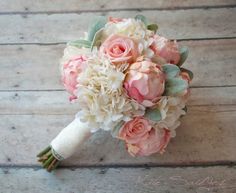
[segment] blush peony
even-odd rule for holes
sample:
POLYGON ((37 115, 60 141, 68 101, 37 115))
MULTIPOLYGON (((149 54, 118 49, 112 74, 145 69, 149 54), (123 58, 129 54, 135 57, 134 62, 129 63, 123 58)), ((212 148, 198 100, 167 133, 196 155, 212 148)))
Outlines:
POLYGON ((166 37, 160 37, 162 36, 155 35, 153 41, 153 42, 150 47, 153 51, 155 56, 160 57, 164 59, 166 63, 177 64, 180 60, 180 55, 177 42, 175 41, 171 41, 165 38, 166 37))
POLYGON ((72 95, 70 98, 70 100, 76 99, 75 93, 77 84, 78 84, 77 79, 78 75, 86 68, 87 64, 87 58, 83 56, 78 56, 68 61, 68 62, 63 65, 62 70, 62 81, 66 90, 72 95))
POLYGON ((126 75, 126 77, 124 83, 124 88, 126 89, 128 96, 135 100, 141 104, 147 107, 153 106, 159 99, 163 93, 165 88, 165 76, 161 69, 161 66, 158 65, 149 61, 140 61, 142 62, 137 62, 132 64, 128 69, 126 75))

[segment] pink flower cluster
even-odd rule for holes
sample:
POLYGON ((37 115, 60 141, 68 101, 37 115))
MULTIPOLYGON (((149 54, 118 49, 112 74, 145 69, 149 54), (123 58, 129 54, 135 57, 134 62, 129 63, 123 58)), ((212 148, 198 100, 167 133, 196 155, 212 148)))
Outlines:
MULTIPOLYGON (((123 86, 127 100, 131 100, 135 101, 146 108, 153 108, 165 93, 166 79, 166 75, 163 69, 162 64, 157 62, 151 58, 146 57, 140 50, 138 41, 130 37, 118 34, 110 34, 102 43, 100 47, 98 47, 98 56, 107 58, 111 64, 118 67, 124 64, 129 65, 124 72, 125 78, 123 82, 123 86)), ((134 156, 136 155, 145 156, 158 152, 163 153, 170 139, 170 132, 168 128, 153 128, 151 121, 144 117, 137 116, 125 123, 120 129, 117 137, 125 141, 129 153, 134 156)), ((151 42, 148 47, 155 57, 159 58, 167 64, 177 65, 181 59, 179 48, 176 41, 172 41, 158 35, 153 34, 150 38, 151 42)), ((72 95, 71 100, 76 99, 76 94, 78 82, 78 76, 86 69, 88 58, 82 55, 78 55, 67 62, 63 65, 62 78, 63 83, 67 91, 72 95)), ((188 73, 180 72, 179 76, 189 83, 190 79, 188 73)), ((109 22, 116 24, 125 20, 118 18, 109 18, 109 22)), ((186 90, 184 95, 188 94, 190 90, 186 90)))
MULTIPOLYGON (((161 65, 153 63, 154 62, 146 60, 140 61, 136 61, 140 55, 136 43, 130 38, 117 35, 112 35, 104 41, 99 50, 100 54, 107 56, 110 60, 112 64, 116 65, 124 63, 131 64, 126 73, 126 78, 124 83, 124 87, 130 97, 136 100, 143 105, 148 107, 153 105, 155 101, 157 101, 159 97, 161 97, 164 91, 165 83, 165 76, 161 69, 161 65)), ((62 80, 64 85, 68 92, 72 95, 71 99, 76 99, 75 91, 76 93, 77 78, 82 71, 86 68, 86 62, 87 58, 80 55, 66 62, 63 66, 62 80)), ((164 38, 156 35, 153 44, 149 46, 154 51, 156 55, 163 57, 167 62, 175 64, 179 61, 180 55, 178 51, 176 42, 171 42, 164 38)))

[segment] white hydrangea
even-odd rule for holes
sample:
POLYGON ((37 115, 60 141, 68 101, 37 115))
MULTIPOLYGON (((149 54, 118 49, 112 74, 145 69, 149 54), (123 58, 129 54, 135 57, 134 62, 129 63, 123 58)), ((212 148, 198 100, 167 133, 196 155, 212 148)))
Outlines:
POLYGON ((106 130, 113 129, 115 125, 121 121, 127 121, 131 119, 134 115, 143 115, 145 109, 134 101, 128 100, 124 93, 123 88, 123 82, 125 75, 121 72, 116 69, 109 61, 104 58, 100 59, 96 57, 91 57, 88 62, 88 66, 84 72, 78 77, 78 81, 77 98, 75 102, 78 104, 79 110, 77 117, 79 117, 81 121, 88 123, 90 127, 95 131, 100 128, 106 130))
POLYGON ((120 22, 116 23, 109 22, 105 25, 104 32, 105 38, 107 38, 110 34, 114 34, 123 35, 137 40, 144 39, 146 35, 147 31, 146 26, 139 20, 132 19, 130 18, 131 19, 126 19, 120 22))
POLYGON ((164 96, 166 97, 162 97, 161 101, 159 103, 159 108, 162 116, 162 120, 157 123, 156 122, 156 127, 169 129, 171 133, 171 137, 175 137, 176 133, 175 129, 180 125, 180 123, 179 119, 181 116, 186 114, 186 112, 182 109, 185 107, 186 99, 185 99, 182 97, 176 97, 164 96))

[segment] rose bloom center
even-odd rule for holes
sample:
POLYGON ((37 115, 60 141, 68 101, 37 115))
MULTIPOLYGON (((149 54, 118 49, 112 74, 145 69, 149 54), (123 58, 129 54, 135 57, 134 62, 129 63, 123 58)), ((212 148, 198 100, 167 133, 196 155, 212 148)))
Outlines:
POLYGON ((139 134, 142 130, 143 129, 143 125, 141 124, 136 124, 135 126, 131 128, 131 133, 139 134))
POLYGON ((110 52, 116 55, 120 55, 124 53, 125 52, 125 48, 121 45, 119 44, 115 44, 110 50, 110 52))

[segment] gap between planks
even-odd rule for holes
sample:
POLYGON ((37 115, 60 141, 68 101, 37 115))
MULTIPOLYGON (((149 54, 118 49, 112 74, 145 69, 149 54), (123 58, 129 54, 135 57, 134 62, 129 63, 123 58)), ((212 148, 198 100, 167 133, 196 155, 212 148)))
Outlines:
MULTIPOLYGON (((69 165, 59 165, 57 169, 71 169, 88 168, 92 168, 90 169, 97 168, 191 168, 189 167, 197 168, 201 168, 214 167, 221 166, 236 167, 236 161, 212 161, 208 162, 199 162, 175 164, 173 163, 155 164, 151 163, 141 164, 89 164, 69 165)), ((41 165, 33 164, 0 164, 0 168, 7 168, 16 169, 20 168, 21 169, 23 168, 28 169, 26 168, 35 169, 43 169, 41 165)))
POLYGON ((36 15, 45 14, 49 15, 54 14, 72 14, 89 13, 110 12, 129 11, 134 11, 142 13, 140 12, 144 11, 165 11, 184 10, 201 9, 205 10, 214 9, 231 8, 235 8, 236 6, 236 4, 232 4, 234 5, 225 5, 207 6, 190 6, 186 7, 182 6, 176 7, 178 6, 166 8, 157 8, 159 7, 151 8, 129 8, 111 9, 100 9, 90 10, 92 9, 67 11, 66 10, 58 11, 22 11, 4 12, 0 12, 0 15, 36 15))
MULTIPOLYGON (((28 45, 33 45, 44 46, 61 45, 65 45, 68 43, 66 42, 45 42, 41 43, 33 42, 20 43, 14 42, 12 43, 0 43, 0 46, 10 46, 23 45, 27 46, 28 45)), ((235 40, 236 38, 236 36, 229 37, 225 37, 223 36, 221 37, 205 38, 195 38, 179 39, 175 39, 179 42, 198 41, 202 41, 217 40, 235 40)))
MULTIPOLYGON (((63 91, 67 92, 66 91, 65 89, 26 89, 12 90, 0 89, 0 92, 55 92, 53 91, 58 92, 63 91)), ((236 85, 223 85, 217 86, 217 85, 215 86, 190 86, 191 89, 198 88, 232 88, 236 87, 236 85)))

